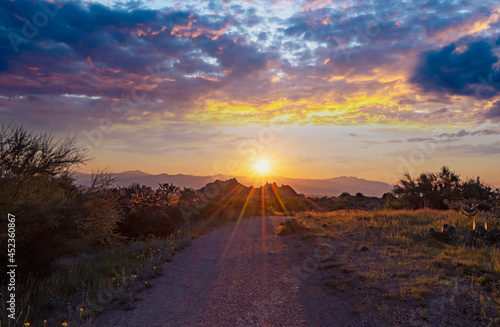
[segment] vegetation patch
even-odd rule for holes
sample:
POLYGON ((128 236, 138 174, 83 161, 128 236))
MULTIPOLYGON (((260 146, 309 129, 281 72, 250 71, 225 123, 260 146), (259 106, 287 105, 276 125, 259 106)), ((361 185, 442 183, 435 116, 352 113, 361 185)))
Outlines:
POLYGON ((295 218, 291 217, 293 218, 288 218, 283 222, 281 222, 277 229, 277 234, 280 235, 287 235, 289 234, 301 232, 309 230, 309 229, 303 220, 298 218, 295 218))

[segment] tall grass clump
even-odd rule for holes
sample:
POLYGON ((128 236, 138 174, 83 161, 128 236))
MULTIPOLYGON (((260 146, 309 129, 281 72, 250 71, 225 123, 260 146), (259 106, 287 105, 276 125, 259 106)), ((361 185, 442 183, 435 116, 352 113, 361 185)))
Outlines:
POLYGON ((306 231, 309 229, 303 220, 299 218, 291 217, 293 218, 287 218, 285 221, 281 222, 277 229, 276 233, 279 235, 285 235, 306 231))

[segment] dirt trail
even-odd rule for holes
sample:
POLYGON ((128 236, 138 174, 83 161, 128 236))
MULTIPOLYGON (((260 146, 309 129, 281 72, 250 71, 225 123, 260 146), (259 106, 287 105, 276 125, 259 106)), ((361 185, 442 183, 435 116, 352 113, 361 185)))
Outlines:
POLYGON ((153 287, 142 292, 134 310, 116 309, 105 314, 96 321, 96 326, 146 326, 150 327, 169 326, 367 326, 375 325, 361 316, 353 317, 348 312, 352 302, 364 301, 353 296, 343 299, 327 293, 323 284, 321 271, 313 266, 308 273, 300 272, 290 273, 292 267, 300 267, 313 251, 302 251, 301 246, 294 236, 282 237, 275 235, 275 228, 285 218, 281 217, 260 218, 244 219, 238 223, 227 224, 197 239, 164 268, 163 275, 151 281, 153 287), (301 277, 294 280, 300 284, 290 283, 290 276, 301 277))

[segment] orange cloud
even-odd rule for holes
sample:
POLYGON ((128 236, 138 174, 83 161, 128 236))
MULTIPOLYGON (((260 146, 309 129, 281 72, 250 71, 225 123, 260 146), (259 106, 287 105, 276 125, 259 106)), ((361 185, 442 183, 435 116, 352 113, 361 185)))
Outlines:
POLYGON ((331 0, 315 0, 307 2, 306 2, 301 9, 302 12, 315 10, 317 9, 326 7, 332 4, 334 2, 331 0))
POLYGON ((210 29, 205 27, 194 25, 197 21, 192 13, 189 17, 190 20, 187 25, 182 25, 178 24, 174 25, 170 34, 179 37, 195 38, 201 35, 205 35, 213 40, 216 40, 226 32, 230 26, 229 22, 224 26, 220 29, 210 29))
POLYGON ((490 29, 492 25, 500 21, 500 14, 499 9, 496 9, 492 15, 488 16, 480 16, 474 21, 469 21, 461 25, 452 27, 442 32, 435 35, 431 38, 436 40, 443 44, 451 43, 459 39, 469 35, 473 35, 482 32, 482 31, 490 29))

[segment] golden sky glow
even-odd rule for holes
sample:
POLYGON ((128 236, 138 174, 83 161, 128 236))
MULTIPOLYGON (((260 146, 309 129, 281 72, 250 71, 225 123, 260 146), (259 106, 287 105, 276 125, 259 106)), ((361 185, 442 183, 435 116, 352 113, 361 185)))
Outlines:
POLYGON ((8 40, 0 58, 0 111, 3 122, 19 122, 35 130, 52 131, 57 135, 77 134, 80 145, 89 147, 92 160, 82 171, 108 166, 114 171, 139 170, 155 173, 210 175, 221 174, 236 176, 270 175, 306 178, 324 178, 347 175, 385 181, 405 167, 415 171, 434 170, 446 164, 465 177, 480 175, 490 182, 500 186, 497 164, 500 157, 500 60, 500 16, 497 1, 473 1, 457 4, 447 1, 417 2, 352 1, 341 3, 328 0, 274 1, 177 2, 170 6, 161 1, 138 2, 134 5, 104 1, 78 1, 60 4, 54 17, 33 36, 22 36, 23 16, 30 17, 41 8, 38 2, 5 2, 1 4, 0 33, 8 40), (269 169, 256 169, 256 163, 262 158, 269 160, 269 169), (415 160, 423 150, 424 159, 415 160))
POLYGON ((259 158, 253 165, 253 167, 258 174, 263 175, 265 176, 270 174, 271 170, 271 165, 268 159, 264 158, 259 158))

